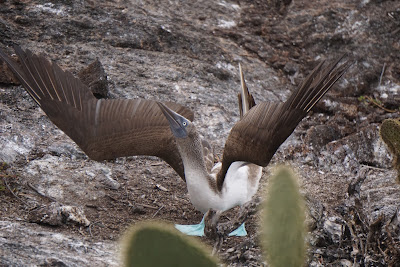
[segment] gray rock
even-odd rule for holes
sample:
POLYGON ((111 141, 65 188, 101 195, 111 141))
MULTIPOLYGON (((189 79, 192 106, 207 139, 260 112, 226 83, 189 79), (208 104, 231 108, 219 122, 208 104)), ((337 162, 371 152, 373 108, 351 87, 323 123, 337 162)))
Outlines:
POLYGON ((84 84, 88 86, 92 93, 98 98, 108 98, 109 92, 107 80, 107 76, 101 63, 98 58, 95 61, 85 68, 81 70, 78 74, 78 76, 84 84))
POLYGON ((83 210, 78 207, 61 205, 60 203, 53 202, 49 205, 45 205, 38 207, 34 209, 29 212, 28 220, 31 222, 50 225, 54 226, 58 226, 67 223, 74 223, 80 225, 87 226, 91 225, 89 221, 84 214, 83 210))
MULTIPOLYGON (((314 203, 310 209, 312 230, 309 262, 312 267, 322 261, 325 266, 353 263, 360 266, 374 262, 388 263, 377 248, 358 254, 353 252, 352 237, 345 231, 341 243, 333 242, 325 230, 337 228, 338 221, 330 222, 331 217, 347 220, 352 211, 364 214, 368 223, 374 222, 383 214, 387 222, 396 212, 400 198, 395 172, 391 170, 390 157, 377 132, 380 122, 389 115, 380 107, 357 99, 365 95, 379 99, 384 108, 398 109, 399 70, 398 21, 394 15, 400 4, 395 1, 326 1, 275 1, 173 1, 141 1, 63 1, 39 2, 2 1, 0 8, 0 48, 11 53, 9 46, 16 43, 37 53, 45 53, 61 67, 75 74, 98 58, 104 69, 98 81, 104 86, 106 74, 110 98, 142 98, 178 102, 195 110, 195 122, 202 135, 214 146, 216 152, 220 153, 230 128, 239 119, 236 96, 239 89, 238 62, 242 63, 247 84, 257 102, 285 100, 293 89, 320 60, 337 57, 346 51, 356 61, 349 71, 281 147, 265 171, 263 182, 267 181, 271 165, 284 162, 293 165, 299 174, 303 192, 312 198, 314 203), (359 185, 357 197, 348 195, 348 189, 365 166, 370 170, 359 185)), ((100 266, 119 265, 116 259, 117 239, 129 224, 150 219, 194 223, 202 218, 188 201, 185 185, 165 163, 150 157, 133 157, 107 162, 95 162, 88 159, 73 142, 53 125, 20 87, 10 87, 9 78, 0 83, 0 161, 7 162, 11 168, 0 171, 10 187, 0 191, 1 202, 0 245, 3 253, 0 258, 0 265, 35 265, 100 266), (47 227, 28 222, 27 210, 37 205, 46 206, 50 197, 67 206, 81 207, 89 221, 102 226, 92 228, 93 238, 76 234, 78 225, 47 227), (154 189, 157 184, 165 186, 169 191, 154 189), (28 183, 37 189, 44 197, 30 189, 28 183)), ((250 235, 246 240, 230 239, 223 246, 222 259, 230 266, 265 266, 257 240, 257 219, 247 221, 250 235)), ((383 229, 378 227, 377 237, 382 244, 390 245, 383 229)), ((368 236, 369 226, 357 230, 361 237, 368 236)), ((392 224, 392 233, 398 233, 398 224, 392 224)))
POLYGON ((7 266, 94 266, 120 266, 117 258, 118 252, 118 248, 114 242, 105 241, 100 243, 87 240, 81 236, 67 236, 56 231, 34 224, 13 221, 1 220, 0 225, 1 255, 1 264, 7 266))

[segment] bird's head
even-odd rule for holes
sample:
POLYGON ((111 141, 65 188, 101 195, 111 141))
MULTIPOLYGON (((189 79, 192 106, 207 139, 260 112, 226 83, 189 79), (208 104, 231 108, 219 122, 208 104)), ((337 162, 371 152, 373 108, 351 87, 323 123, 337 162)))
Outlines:
POLYGON ((158 102, 157 103, 165 116, 169 123, 170 128, 173 134, 176 138, 187 138, 193 125, 189 120, 177 113, 172 110, 162 103, 158 102))

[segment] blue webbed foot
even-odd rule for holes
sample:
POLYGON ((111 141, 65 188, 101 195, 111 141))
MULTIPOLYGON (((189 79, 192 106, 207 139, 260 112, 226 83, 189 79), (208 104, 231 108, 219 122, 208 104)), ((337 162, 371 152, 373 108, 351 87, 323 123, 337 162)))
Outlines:
MULTIPOLYGON (((202 220, 199 224, 191 225, 183 225, 175 224, 175 228, 187 235, 196 236, 204 236, 204 231, 205 225, 204 220, 204 216, 203 216, 202 220)), ((243 224, 229 234, 229 236, 237 236, 241 237, 247 235, 247 232, 245 228, 245 223, 243 223, 243 224)))
POLYGON ((204 216, 202 220, 199 224, 191 225, 185 225, 175 224, 175 228, 179 230, 181 232, 187 235, 194 236, 204 236, 204 230, 205 226, 204 221, 204 216))
POLYGON ((245 223, 242 223, 244 224, 240 224, 242 225, 240 226, 235 230, 230 233, 229 236, 235 236, 242 237, 247 235, 247 232, 245 228, 245 223))

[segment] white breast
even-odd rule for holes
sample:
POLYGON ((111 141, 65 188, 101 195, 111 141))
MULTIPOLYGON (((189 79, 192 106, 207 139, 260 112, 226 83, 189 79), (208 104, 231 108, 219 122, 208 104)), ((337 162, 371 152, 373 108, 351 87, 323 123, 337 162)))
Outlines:
MULTIPOLYGON (((236 206, 241 205, 249 201, 257 191, 262 171, 262 167, 245 162, 235 162, 231 164, 226 175, 222 191, 217 193, 211 188, 205 179, 187 179, 187 186, 191 202, 199 211, 206 212, 211 208, 217 210, 224 211, 236 206)), ((220 167, 218 164, 212 169, 212 177, 215 179, 217 173, 220 167)), ((196 176, 201 174, 192 173, 190 175, 196 176)))
POLYGON ((259 183, 262 173, 262 167, 246 162, 239 161, 232 163, 226 175, 222 191, 222 195, 224 206, 223 210, 227 210, 238 205, 242 205, 247 202, 251 200, 251 199, 257 191, 259 183))

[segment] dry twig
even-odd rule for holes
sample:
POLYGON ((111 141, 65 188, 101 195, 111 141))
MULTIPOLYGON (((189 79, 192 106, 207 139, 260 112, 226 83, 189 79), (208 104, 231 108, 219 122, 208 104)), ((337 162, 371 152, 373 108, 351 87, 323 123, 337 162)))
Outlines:
POLYGON ((57 200, 40 192, 39 191, 38 189, 34 187, 31 183, 28 182, 27 184, 28 186, 29 187, 39 195, 42 197, 46 198, 53 202, 56 202, 57 200))
POLYGON ((13 196, 21 202, 25 204, 28 204, 24 201, 13 192, 13 189, 12 191, 9 185, 8 185, 6 177, 9 177, 9 175, 0 175, 0 177, 4 178, 3 179, 3 182, 6 187, 13 196))

